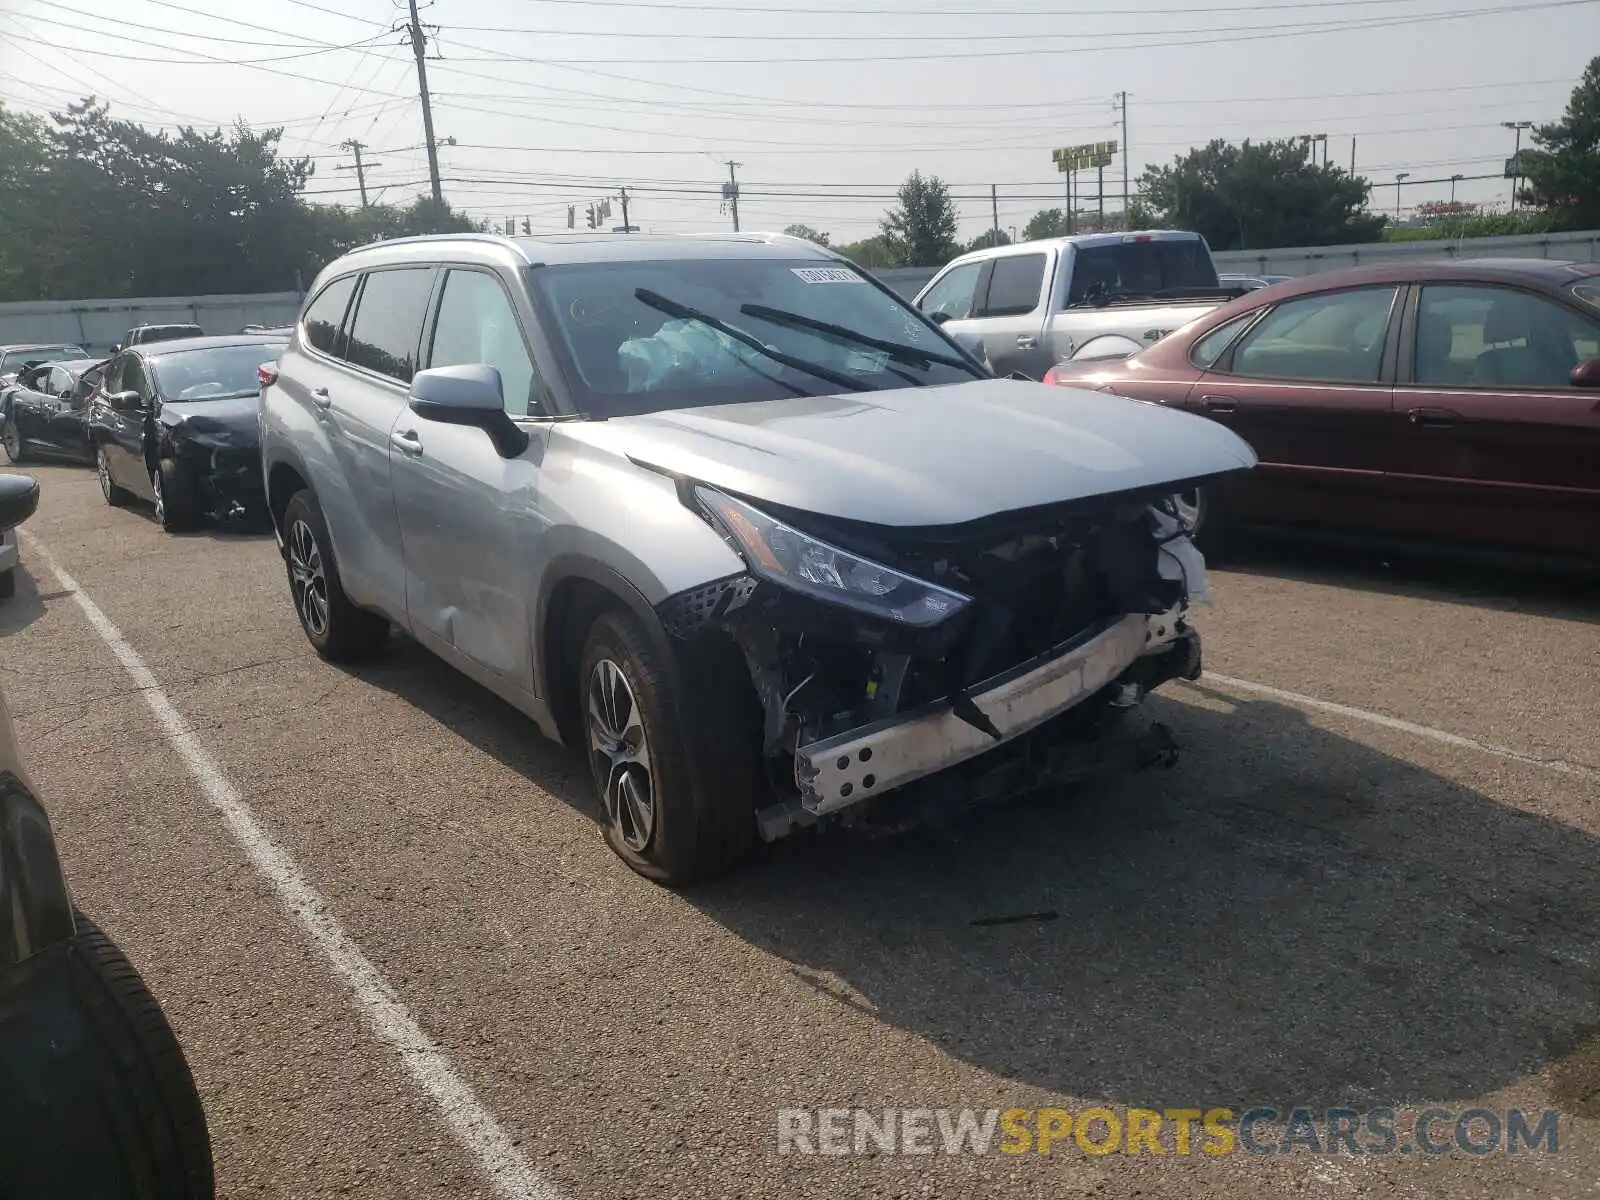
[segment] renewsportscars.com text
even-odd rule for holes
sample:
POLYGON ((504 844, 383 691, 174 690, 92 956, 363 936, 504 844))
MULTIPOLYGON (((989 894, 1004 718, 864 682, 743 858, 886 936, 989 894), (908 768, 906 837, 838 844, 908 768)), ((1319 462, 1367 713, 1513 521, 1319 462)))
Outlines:
POLYGON ((1056 1108, 965 1109, 889 1108, 781 1109, 777 1114, 778 1154, 831 1155, 956 1155, 1081 1153, 1088 1155, 1288 1155, 1297 1153, 1362 1156, 1467 1154, 1473 1156, 1531 1151, 1558 1152, 1560 1115, 1553 1109, 1530 1114, 1517 1110, 1425 1108, 1406 1120, 1393 1108, 1252 1108, 1240 1112, 1230 1108, 1114 1109, 1096 1106, 1075 1111, 1056 1108))

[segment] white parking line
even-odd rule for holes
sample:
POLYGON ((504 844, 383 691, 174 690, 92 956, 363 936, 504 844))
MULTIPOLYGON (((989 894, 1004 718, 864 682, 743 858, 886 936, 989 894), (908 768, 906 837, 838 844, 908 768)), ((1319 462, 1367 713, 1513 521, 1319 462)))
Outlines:
POLYGON ((473 1156, 490 1182, 495 1195, 506 1200, 560 1200, 556 1188, 536 1172, 439 1048, 428 1038, 388 982, 333 915, 329 904, 256 818, 252 810, 164 692, 154 674, 124 636, 32 534, 22 532, 31 553, 57 577, 61 588, 72 596, 97 634, 120 662, 160 724, 168 740, 259 874, 265 878, 335 971, 348 985, 358 1006, 380 1038, 392 1045, 424 1093, 433 1101, 460 1145, 473 1156))
POLYGON ((1563 760, 1543 758, 1493 743, 1486 742, 1381 714, 1276 688, 1263 684, 1206 671, 1202 681, 1279 700, 1294 705, 1369 723, 1454 747, 1468 749, 1586 780, 1600 782, 1600 770, 1563 760))

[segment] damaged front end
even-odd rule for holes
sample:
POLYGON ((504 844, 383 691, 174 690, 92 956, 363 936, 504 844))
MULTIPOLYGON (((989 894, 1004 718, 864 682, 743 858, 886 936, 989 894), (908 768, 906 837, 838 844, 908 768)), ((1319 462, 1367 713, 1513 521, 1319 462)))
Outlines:
MULTIPOLYGON (((929 804, 1008 794, 1074 771, 1084 757, 1062 751, 1092 744, 1111 714, 1136 706, 1149 691, 1174 678, 1198 678, 1201 668, 1201 637, 1186 621, 1190 604, 1208 600, 1204 565, 1172 500, 1160 492, 1101 497, 993 517, 950 529, 890 529, 762 507, 705 486, 683 484, 683 494, 743 557, 750 571, 670 598, 659 610, 669 635, 686 645, 703 636, 729 636, 741 650, 764 713, 764 748, 774 792, 757 814, 767 841, 825 819, 868 824, 929 804)), ((1133 762, 1172 761, 1171 740, 1134 749, 1133 762)))
POLYGON ((218 522, 256 520, 266 513, 265 492, 260 453, 253 430, 241 431, 223 424, 191 418, 164 431, 160 456, 175 460, 184 479, 191 483, 201 514, 218 522))

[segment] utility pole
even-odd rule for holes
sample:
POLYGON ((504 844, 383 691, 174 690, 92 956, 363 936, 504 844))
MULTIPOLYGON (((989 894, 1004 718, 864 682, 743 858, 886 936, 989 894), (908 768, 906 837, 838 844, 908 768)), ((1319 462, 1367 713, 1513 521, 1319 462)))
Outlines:
POLYGON ((994 234, 994 242, 999 245, 1000 235, 1000 228, 998 218, 997 185, 991 184, 992 225, 994 234))
POLYGON ((1503 127, 1513 130, 1515 134, 1515 140, 1511 174, 1512 182, 1511 204, 1510 211, 1514 214, 1517 210, 1520 176, 1520 140, 1522 131, 1532 127, 1533 121, 1522 120, 1502 122, 1503 127))
POLYGON ((1097 165, 1097 180, 1099 227, 1097 232, 1105 232, 1104 183, 1104 162, 1102 158, 1097 165))
POLYGON ((1356 137, 1352 135, 1351 143, 1350 174, 1354 177, 1356 168, 1356 137))
POLYGON ((356 174, 362 209, 369 208, 369 203, 365 175, 365 170, 369 167, 381 166, 381 163, 363 162, 362 151, 368 147, 357 139, 350 139, 340 144, 341 148, 348 149, 352 152, 355 160, 353 166, 340 164, 335 168, 339 170, 353 170, 356 174))
POLYGON ((1464 180, 1465 176, 1461 174, 1455 174, 1450 177, 1450 182, 1451 186, 1450 193, 1450 202, 1453 208, 1456 201, 1456 186, 1457 182, 1464 180))
POLYGON ((625 186, 620 189, 619 197, 622 211, 623 221, 623 233, 629 233, 633 232, 629 216, 629 197, 625 186))
POLYGON ((443 200, 429 89, 425 64, 427 39, 420 22, 416 0, 408 0, 410 21, 407 27, 410 36, 416 64, 432 195, 435 205, 442 206, 443 200))
POLYGON ((734 231, 738 232, 740 228, 738 208, 738 186, 736 176, 736 170, 741 164, 729 159, 727 163, 730 174, 730 182, 723 187, 723 196, 730 206, 734 231))
POLYGON ((1401 187, 1404 181, 1410 177, 1409 173, 1405 172, 1396 173, 1396 204, 1395 217, 1397 224, 1401 217, 1401 187))
POLYGON ((1128 94, 1125 90, 1116 94, 1120 103, 1121 121, 1121 151, 1123 158, 1123 178, 1124 230, 1131 229, 1131 222, 1128 217, 1131 199, 1129 177, 1128 117, 1127 109, 1128 94))

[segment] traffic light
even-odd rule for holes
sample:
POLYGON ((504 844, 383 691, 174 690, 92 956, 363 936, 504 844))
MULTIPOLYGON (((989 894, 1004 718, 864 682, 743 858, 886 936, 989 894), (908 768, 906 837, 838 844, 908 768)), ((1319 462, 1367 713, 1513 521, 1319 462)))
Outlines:
POLYGON ((591 204, 588 209, 587 216, 588 227, 591 229, 597 228, 599 224, 599 216, 595 205, 591 204))
POLYGON ((569 205, 568 212, 568 223, 569 229, 575 229, 575 217, 576 209, 575 205, 569 205))
POLYGON ((531 226, 529 218, 524 217, 522 221, 522 232, 525 236, 531 234, 531 226))

